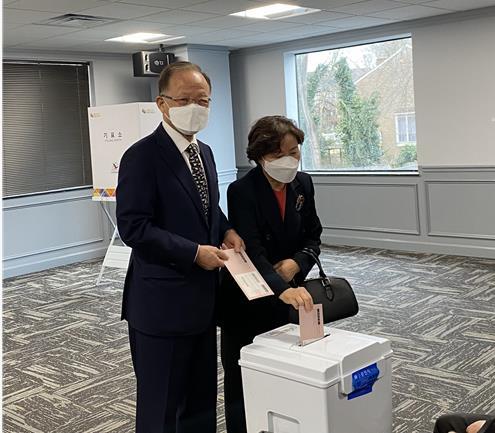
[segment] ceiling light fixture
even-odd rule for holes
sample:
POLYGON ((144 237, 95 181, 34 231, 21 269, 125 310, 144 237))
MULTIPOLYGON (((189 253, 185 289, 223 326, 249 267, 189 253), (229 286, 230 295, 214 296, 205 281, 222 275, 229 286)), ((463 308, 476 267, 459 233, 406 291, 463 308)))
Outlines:
POLYGON ((246 18, 269 19, 281 19, 288 18, 300 15, 303 15, 320 11, 320 9, 308 8, 295 5, 277 3, 271 5, 260 7, 239 12, 230 14, 230 15, 240 17, 246 18))
POLYGON ((166 42, 178 39, 184 38, 184 36, 175 36, 163 34, 151 33, 133 33, 135 34, 130 34, 119 37, 110 38, 105 40, 106 41, 114 42, 135 43, 151 44, 158 43, 166 42))

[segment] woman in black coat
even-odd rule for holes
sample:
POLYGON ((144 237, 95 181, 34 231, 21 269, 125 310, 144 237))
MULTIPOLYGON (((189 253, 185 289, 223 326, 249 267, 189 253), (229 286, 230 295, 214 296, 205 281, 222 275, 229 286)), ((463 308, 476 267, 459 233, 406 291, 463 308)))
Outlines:
POLYGON ((218 297, 219 323, 221 327, 221 357, 225 375, 224 383, 226 424, 228 433, 246 433, 241 373, 238 363, 242 347, 251 343, 256 335, 286 324, 288 320, 288 308, 304 306, 309 311, 312 307, 312 300, 305 288, 300 286, 314 264, 314 259, 301 251, 308 247, 318 255, 322 228, 316 212, 312 179, 308 174, 297 171, 301 155, 299 145, 304 141, 304 133, 290 120, 282 116, 269 116, 259 119, 253 126, 248 136, 247 157, 256 163, 256 167, 251 170, 242 178, 232 183, 228 189, 228 210, 229 220, 233 227, 245 241, 247 254, 276 295, 249 301, 227 271, 223 271, 223 278, 218 297))

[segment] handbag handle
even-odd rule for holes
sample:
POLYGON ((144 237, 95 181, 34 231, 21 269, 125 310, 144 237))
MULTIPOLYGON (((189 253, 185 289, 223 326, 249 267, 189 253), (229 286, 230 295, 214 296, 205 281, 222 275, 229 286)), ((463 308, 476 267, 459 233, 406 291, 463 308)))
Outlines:
POLYGON ((324 281, 328 281, 328 277, 327 277, 323 268, 320 260, 318 256, 312 249, 308 248, 303 248, 301 251, 305 254, 311 257, 315 262, 318 267, 320 276, 324 281))
POLYGON ((334 292, 329 279, 326 275, 320 260, 318 256, 312 249, 308 248, 303 248, 302 252, 314 259, 317 266, 318 266, 319 272, 323 287, 325 291, 325 295, 330 302, 334 299, 334 292))

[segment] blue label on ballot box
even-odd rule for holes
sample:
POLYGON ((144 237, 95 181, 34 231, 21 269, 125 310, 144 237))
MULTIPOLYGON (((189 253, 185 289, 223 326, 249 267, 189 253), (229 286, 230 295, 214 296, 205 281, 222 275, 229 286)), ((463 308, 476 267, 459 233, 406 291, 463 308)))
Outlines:
POLYGON ((372 388, 378 377, 380 372, 378 368, 376 362, 364 368, 352 373, 352 381, 353 391, 348 396, 348 400, 350 400, 358 397, 372 392, 372 388))

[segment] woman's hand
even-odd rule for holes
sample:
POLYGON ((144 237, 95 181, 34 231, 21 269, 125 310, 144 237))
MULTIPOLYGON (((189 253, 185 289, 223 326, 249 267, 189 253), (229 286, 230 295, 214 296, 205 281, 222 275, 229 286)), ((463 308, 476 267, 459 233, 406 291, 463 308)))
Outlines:
POLYGON ((228 230, 227 230, 224 236, 223 244, 222 245, 222 249, 228 249, 232 248, 236 251, 234 252, 239 252, 246 249, 245 244, 243 240, 237 233, 234 229, 230 229, 228 230))
POLYGON ((298 264, 292 259, 286 259, 281 261, 280 261, 274 265, 274 269, 281 277, 286 283, 292 281, 296 274, 300 272, 300 268, 298 264))
POLYGON ((290 288, 285 290, 279 297, 284 303, 291 305, 297 310, 298 310, 300 306, 304 306, 306 311, 309 312, 313 309, 313 301, 311 296, 307 290, 303 287, 298 287, 296 288, 290 288))

